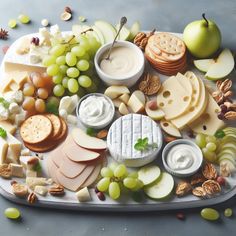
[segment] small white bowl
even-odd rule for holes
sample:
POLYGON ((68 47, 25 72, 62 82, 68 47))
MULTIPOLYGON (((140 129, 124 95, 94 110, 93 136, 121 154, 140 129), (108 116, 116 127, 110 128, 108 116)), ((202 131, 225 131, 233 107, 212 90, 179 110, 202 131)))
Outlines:
POLYGON ((102 129, 109 125, 113 120, 115 115, 115 108, 113 103, 111 99, 105 95, 101 93, 91 93, 82 97, 79 102, 76 108, 76 115, 80 122, 86 127, 92 128, 95 129, 102 129), (111 110, 112 114, 111 119, 106 122, 106 123, 99 125, 90 125, 84 122, 81 118, 79 114, 79 109, 82 102, 83 101, 90 96, 94 96, 103 97, 109 102, 111 106, 111 110))
POLYGON ((162 161, 165 169, 171 174, 178 177, 187 177, 192 175, 196 173, 202 165, 203 161, 203 156, 200 148, 193 142, 187 139, 178 139, 176 140, 171 142, 167 144, 163 150, 162 155, 162 161), (194 148, 197 156, 198 157, 196 166, 194 169, 190 170, 174 170, 168 166, 167 159, 168 154, 172 147, 179 144, 185 144, 189 145, 194 148))
POLYGON ((137 55, 139 63, 138 63, 136 72, 126 77, 125 76, 121 78, 115 78, 110 75, 109 75, 102 70, 100 66, 100 61, 105 58, 101 58, 104 54, 107 50, 108 51, 112 43, 109 43, 102 46, 97 52, 94 59, 95 66, 97 73, 99 76, 108 86, 113 85, 123 85, 128 87, 132 87, 138 80, 142 75, 144 71, 145 65, 145 59, 143 53, 140 48, 139 48, 134 44, 130 42, 126 41, 116 41, 114 47, 121 47, 119 46, 130 48, 134 50, 137 55))

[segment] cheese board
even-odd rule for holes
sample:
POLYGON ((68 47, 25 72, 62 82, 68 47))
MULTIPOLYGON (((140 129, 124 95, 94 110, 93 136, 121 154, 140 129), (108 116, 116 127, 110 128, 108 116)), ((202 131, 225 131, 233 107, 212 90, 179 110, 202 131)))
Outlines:
MULTIPOLYGON (((114 58, 110 61, 104 58, 115 36, 107 22, 99 21, 92 27, 81 25, 73 26, 72 32, 60 32, 58 26, 54 26, 50 32, 43 28, 37 33, 26 35, 14 42, 7 52, 2 62, 0 72, 3 81, 1 90, 4 112, 1 116, 0 127, 6 134, 1 140, 0 194, 12 201, 33 206, 75 210, 102 211, 153 211, 202 207, 216 204, 226 201, 236 194, 234 152, 236 148, 235 141, 235 125, 218 118, 222 109, 219 105, 226 103, 225 119, 231 120, 233 109, 227 110, 227 103, 234 104, 227 99, 220 104, 214 95, 215 82, 209 80, 192 65, 182 34, 150 31, 137 32, 131 43, 123 31, 111 52, 114 58), (39 38, 40 45, 32 45, 32 38, 39 38), (90 38, 93 51, 96 43, 96 50, 92 52, 86 43, 90 38), (98 89, 95 80, 105 82, 98 89), (147 37, 145 47, 139 43, 147 37), (87 73, 92 66, 96 73, 87 73), (102 26, 113 36, 104 33, 102 26), (87 93, 85 96, 80 90, 87 93), (77 45, 83 45, 82 49, 77 45), (86 56, 84 50, 88 52, 86 56)), ((219 56, 227 65, 231 52, 226 48, 219 56)), ((228 86, 226 92, 231 91, 230 80, 219 80, 217 87, 228 86)), ((206 65, 200 60, 195 60, 193 64, 206 65)), ((229 76, 236 75, 234 70, 229 76)), ((204 63, 215 64, 211 61, 204 63)), ((211 76, 216 76, 212 71, 211 76)))

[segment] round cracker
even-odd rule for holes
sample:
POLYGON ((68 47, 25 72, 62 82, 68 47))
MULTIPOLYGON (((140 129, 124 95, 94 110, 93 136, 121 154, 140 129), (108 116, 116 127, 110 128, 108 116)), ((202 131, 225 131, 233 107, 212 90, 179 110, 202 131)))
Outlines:
POLYGON ((54 138, 55 138, 60 134, 62 126, 61 121, 59 117, 53 114, 48 114, 44 115, 49 119, 50 119, 51 123, 52 123, 53 129, 51 137, 54 138))
POLYGON ((43 142, 45 140, 51 135, 53 128, 51 121, 46 117, 42 115, 35 115, 30 117, 24 121, 20 128, 20 134, 24 142, 26 142, 30 144, 35 144, 43 142))
POLYGON ((34 152, 40 152, 38 153, 46 152, 51 150, 55 147, 56 147, 58 143, 53 141, 49 142, 48 140, 47 142, 43 142, 39 144, 32 144, 24 143, 25 147, 29 149, 34 152))
POLYGON ((64 119, 60 118, 62 126, 62 128, 60 134, 53 140, 59 140, 64 138, 67 134, 68 128, 66 122, 65 123, 64 119))

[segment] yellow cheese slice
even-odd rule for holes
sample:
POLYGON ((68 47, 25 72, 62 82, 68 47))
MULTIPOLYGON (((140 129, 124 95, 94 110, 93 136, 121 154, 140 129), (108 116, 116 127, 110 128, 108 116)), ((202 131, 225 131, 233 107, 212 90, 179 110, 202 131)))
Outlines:
POLYGON ((174 124, 178 129, 182 129, 188 124, 192 122, 202 115, 204 111, 206 108, 208 100, 208 94, 206 91, 203 81, 201 79, 197 79, 199 80, 200 88, 200 92, 201 90, 200 96, 198 100, 199 101, 197 105, 195 106, 191 104, 187 112, 180 116, 176 118, 171 120, 172 124, 174 124))
POLYGON ((4 140, 1 136, 0 139, 0 164, 4 164, 5 162, 8 149, 8 144, 5 139, 4 140))
POLYGON ((160 123, 162 129, 169 135, 176 137, 180 137, 182 136, 179 130, 170 122, 165 120, 161 120, 160 123))
POLYGON ((157 103, 158 107, 164 111, 166 120, 170 120, 175 118, 181 115, 186 112, 189 107, 191 102, 192 92, 193 91, 188 91, 184 88, 188 86, 182 86, 186 83, 185 80, 180 84, 178 80, 177 80, 175 76, 173 76, 164 81, 163 83, 159 93, 158 92, 157 99, 157 103))
POLYGON ((193 97, 193 88, 191 83, 189 79, 180 73, 179 72, 176 76, 176 78, 181 85, 182 85, 184 89, 188 91, 193 97))
POLYGON ((6 121, 0 121, 0 127, 1 127, 8 132, 13 135, 15 134, 16 130, 16 126, 11 123, 12 122, 6 121))
POLYGON ((208 94, 208 104, 205 111, 197 120, 190 124, 189 123, 189 127, 195 132, 198 133, 202 133, 208 135, 214 135, 217 130, 221 128, 225 125, 223 121, 219 119, 218 120, 217 114, 220 110, 220 108, 216 102, 210 94, 208 94))
POLYGON ((8 79, 10 80, 5 80, 3 83, 2 88, 1 86, 1 91, 3 94, 8 92, 11 91, 16 91, 20 89, 19 85, 12 79, 8 79))

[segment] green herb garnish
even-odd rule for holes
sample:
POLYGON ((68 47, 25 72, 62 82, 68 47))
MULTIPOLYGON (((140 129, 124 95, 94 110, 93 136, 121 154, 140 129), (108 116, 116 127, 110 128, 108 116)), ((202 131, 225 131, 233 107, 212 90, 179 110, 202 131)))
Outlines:
POLYGON ((92 128, 87 128, 86 133, 88 135, 93 137, 96 136, 96 133, 94 129, 92 128))
POLYGON ((4 129, 0 127, 0 137, 1 137, 5 139, 7 137, 7 133, 4 129))
POLYGON ((225 132, 223 130, 220 130, 216 131, 216 132, 214 136, 217 138, 223 138, 225 136, 225 132))
POLYGON ((41 164, 38 162, 33 168, 33 170, 37 172, 41 172, 42 170, 41 164))
POLYGON ((149 148, 157 148, 158 146, 156 143, 148 144, 148 139, 147 137, 143 139, 141 138, 139 138, 134 146, 135 149, 139 151, 143 151, 148 149, 149 148))
POLYGON ((3 97, 0 97, 0 102, 7 110, 9 108, 10 104, 10 103, 6 101, 3 97))
POLYGON ((52 103, 47 103, 46 106, 46 111, 49 113, 51 113, 55 115, 59 115, 58 108, 58 106, 52 103))

